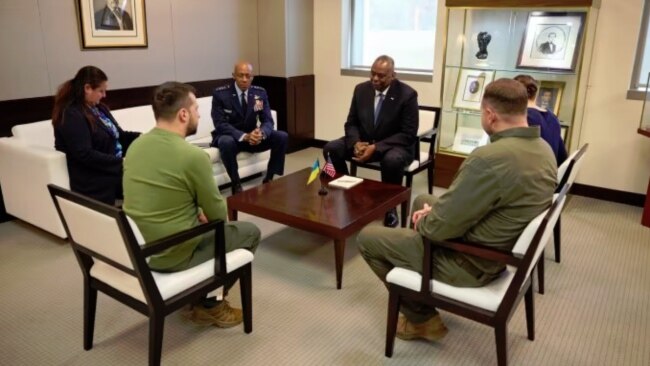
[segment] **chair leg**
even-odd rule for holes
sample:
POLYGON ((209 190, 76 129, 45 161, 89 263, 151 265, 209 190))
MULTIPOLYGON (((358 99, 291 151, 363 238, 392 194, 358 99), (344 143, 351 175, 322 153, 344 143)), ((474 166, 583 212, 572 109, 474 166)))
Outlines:
POLYGON ((351 162, 350 165, 350 172, 351 176, 357 176, 357 165, 355 163, 351 162))
POLYGON ((409 216, 408 213, 408 208, 407 204, 404 204, 404 203, 400 205, 400 211, 401 215, 400 222, 402 228, 406 228, 409 216))
POLYGON ((240 289, 242 305, 243 315, 244 331, 248 334, 252 332, 252 277, 251 264, 249 263, 245 268, 242 275, 239 280, 240 282, 240 289))
POLYGON ((398 294, 393 291, 389 291, 389 298, 387 320, 387 324, 385 356, 388 357, 392 357, 396 332, 398 316, 400 305, 400 298, 398 294))
POLYGON ((406 187, 411 188, 412 186, 413 179, 413 175, 409 174, 407 174, 405 175, 406 181, 406 187))
POLYGON ((544 294, 545 288, 544 278, 545 274, 544 259, 544 252, 543 250, 537 264, 538 278, 538 291, 540 294, 544 294))
POLYGON ((507 366, 507 325, 505 321, 504 322, 495 326, 496 347, 497 351, 497 360, 499 366, 507 366))
POLYGON ((434 172, 434 168, 433 163, 432 161, 427 169, 428 188, 428 192, 430 195, 433 194, 434 172))
POLYGON ((531 283, 525 294, 525 306, 527 327, 528 339, 534 342, 535 336, 535 325, 534 302, 534 293, 531 279, 531 283))
POLYGON ((554 240, 555 257, 555 261, 560 264, 561 250, 561 216, 559 216, 553 230, 554 240))
POLYGON ((149 324, 149 366, 157 366, 161 364, 161 357, 163 338, 164 322, 165 318, 164 315, 155 312, 150 315, 149 324))
POLYGON ((93 345, 94 330, 96 310, 97 296, 97 289, 91 287, 88 281, 84 281, 84 350, 90 350, 93 345))

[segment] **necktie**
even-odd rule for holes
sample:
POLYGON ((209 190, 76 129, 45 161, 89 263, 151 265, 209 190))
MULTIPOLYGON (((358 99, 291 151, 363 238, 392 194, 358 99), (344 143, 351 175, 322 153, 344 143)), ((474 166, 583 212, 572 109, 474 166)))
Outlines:
POLYGON ((381 92, 378 96, 379 99, 375 108, 374 117, 374 123, 376 127, 376 125, 378 120, 378 116, 384 99, 384 94, 382 93, 381 92))
POLYGON ((242 92, 241 95, 241 102, 242 110, 243 110, 245 114, 247 110, 247 105, 246 96, 245 92, 242 92))

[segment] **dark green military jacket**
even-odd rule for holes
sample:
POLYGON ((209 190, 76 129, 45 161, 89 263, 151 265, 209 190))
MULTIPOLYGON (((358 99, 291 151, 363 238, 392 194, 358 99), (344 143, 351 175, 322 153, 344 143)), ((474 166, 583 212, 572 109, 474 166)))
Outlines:
MULTIPOLYGON (((518 127, 502 131, 491 136, 491 143, 474 150, 462 164, 449 189, 436 203, 430 212, 417 227, 419 233, 433 240, 445 240, 455 238, 461 238, 466 241, 479 243, 502 250, 511 250, 519 236, 530 221, 550 206, 556 185, 557 166, 554 155, 548 144, 540 138, 540 131, 538 127, 518 127)), ((504 265, 467 255, 463 255, 469 261, 485 273, 493 274, 502 271, 504 265)))

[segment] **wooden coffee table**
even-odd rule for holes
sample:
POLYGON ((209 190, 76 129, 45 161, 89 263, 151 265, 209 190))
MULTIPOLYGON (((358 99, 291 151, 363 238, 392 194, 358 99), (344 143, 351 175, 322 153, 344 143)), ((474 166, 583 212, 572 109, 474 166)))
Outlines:
MULTIPOLYGON (((327 187, 328 195, 318 195, 320 186, 318 179, 309 185, 305 185, 312 169, 307 168, 272 181, 244 191, 228 198, 229 218, 235 221, 239 211, 280 223, 292 227, 330 237, 334 240, 337 289, 341 289, 344 251, 346 239, 371 222, 384 217, 386 211, 401 204, 403 217, 409 211, 411 189, 403 186, 383 183, 367 179, 360 184, 347 190, 327 187)), ((323 186, 332 179, 320 177, 323 186)), ((405 225, 406 220, 402 220, 402 225, 405 225)))

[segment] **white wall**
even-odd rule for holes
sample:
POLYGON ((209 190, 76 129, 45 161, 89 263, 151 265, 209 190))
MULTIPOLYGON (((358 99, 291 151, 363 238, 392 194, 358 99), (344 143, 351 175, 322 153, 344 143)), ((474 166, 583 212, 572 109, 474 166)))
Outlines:
POLYGON ((259 50, 261 65, 256 73, 267 76, 288 77, 313 74, 313 0, 258 0, 259 24, 259 50))
MULTIPOLYGON (((573 147, 576 148, 584 143, 590 144, 587 156, 577 181, 582 184, 630 192, 645 194, 650 172, 650 139, 636 133, 642 107, 641 102, 626 100, 626 94, 632 71, 641 19, 643 0, 602 0, 597 27, 590 73, 588 77, 583 123, 577 123, 573 135, 573 147)), ((367 78, 340 75, 342 9, 349 0, 314 0, 314 71, 316 80, 315 99, 316 139, 329 140, 343 136, 343 127, 354 86, 367 78)), ((432 82, 407 82, 419 92, 419 104, 438 106, 440 102, 442 56, 445 15, 444 1, 440 0, 434 69, 434 78, 432 82)))
POLYGON ((644 0, 602 0, 596 32, 591 69, 588 82, 584 115, 580 131, 574 131, 574 138, 578 132, 580 145, 590 143, 588 154, 577 180, 581 183, 606 188, 645 194, 650 174, 650 139, 637 134, 643 102, 626 100, 626 93, 630 83, 640 27, 644 0))
POLYGON ((169 80, 192 81, 226 78, 230 77, 233 63, 242 57, 259 65, 258 49, 257 0, 164 0, 146 1, 146 11, 148 38, 148 47, 143 49, 95 50, 81 50, 78 21, 75 9, 75 1, 49 0, 1 0, 0 8, 0 100, 8 100, 52 95, 61 83, 71 78, 80 67, 90 64, 98 66, 106 72, 109 78, 109 88, 115 89, 153 85, 169 80))

